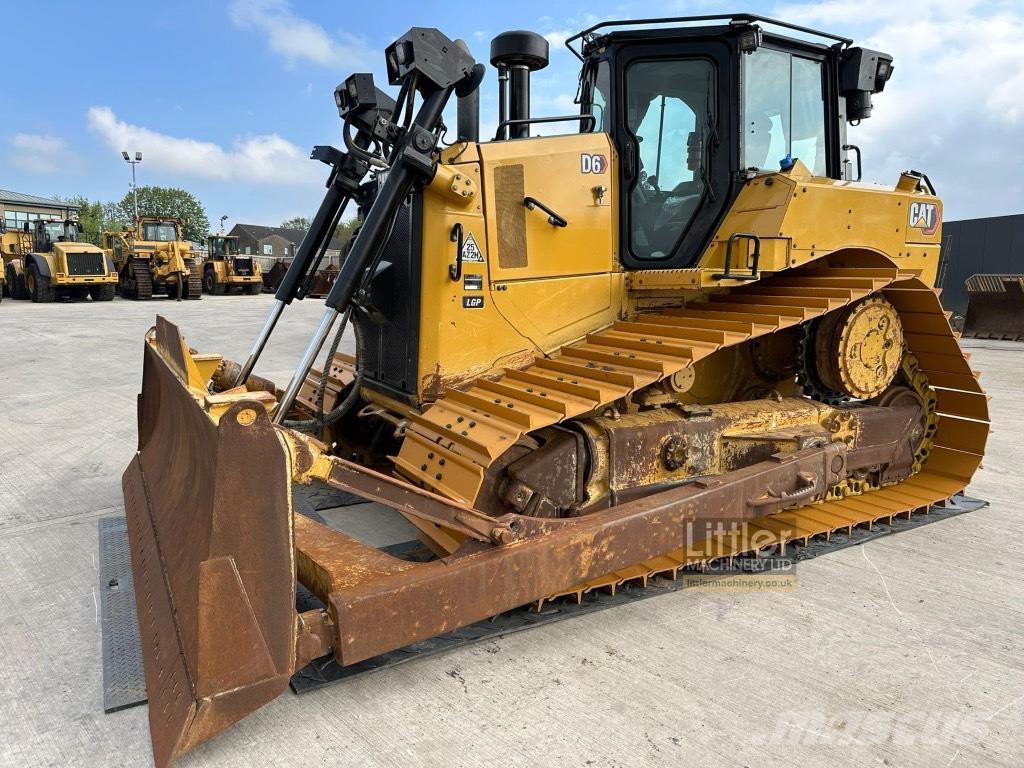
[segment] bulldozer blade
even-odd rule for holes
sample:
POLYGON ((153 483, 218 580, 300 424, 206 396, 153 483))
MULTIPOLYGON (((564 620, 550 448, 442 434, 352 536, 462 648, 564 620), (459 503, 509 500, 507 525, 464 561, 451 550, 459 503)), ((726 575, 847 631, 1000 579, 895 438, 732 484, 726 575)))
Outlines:
POLYGON ((966 282, 969 303, 964 323, 963 336, 986 339, 1017 340, 1024 339, 1024 275, 998 275, 979 274, 971 276, 966 282))
POLYGON ((187 350, 174 327, 160 318, 154 343, 146 343, 142 392, 138 400, 139 450, 122 477, 149 704, 149 720, 155 763, 160 768, 279 695, 287 687, 295 657, 295 586, 289 456, 261 404, 244 400, 230 407, 216 423, 198 404, 202 394, 190 389, 181 373, 187 350))

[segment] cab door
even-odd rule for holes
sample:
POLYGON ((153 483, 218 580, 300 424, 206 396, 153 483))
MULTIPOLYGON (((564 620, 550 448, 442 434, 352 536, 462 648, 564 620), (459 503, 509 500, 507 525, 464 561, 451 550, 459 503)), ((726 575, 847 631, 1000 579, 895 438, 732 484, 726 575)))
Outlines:
POLYGON ((622 198, 619 215, 622 262, 629 269, 686 268, 696 263, 734 194, 733 185, 738 154, 735 132, 737 79, 734 46, 731 39, 682 37, 676 42, 627 42, 616 47, 611 53, 614 62, 612 132, 622 159, 619 170, 622 198))

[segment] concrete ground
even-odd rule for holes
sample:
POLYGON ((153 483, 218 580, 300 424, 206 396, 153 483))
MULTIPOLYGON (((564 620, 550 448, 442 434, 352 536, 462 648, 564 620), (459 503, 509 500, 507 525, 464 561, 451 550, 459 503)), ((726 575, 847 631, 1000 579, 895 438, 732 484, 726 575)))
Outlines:
MULTIPOLYGON (((990 508, 801 563, 795 592, 681 592, 552 625, 391 669, 299 697, 288 693, 180 761, 181 766, 372 765, 762 766, 780 764, 874 766, 1020 765, 1024 760, 1024 606, 1020 562, 1024 549, 1019 451, 1024 415, 1020 399, 1024 344, 968 342, 991 396, 995 425, 988 456, 970 491, 992 502, 990 508)), ((5 300, 0 307, 0 764, 22 766, 151 765, 146 707, 103 714, 97 591, 97 518, 122 513, 120 476, 135 448, 135 397, 140 385, 143 335, 158 311, 180 324, 192 346, 241 360, 271 303, 264 297, 206 297, 199 303, 155 301, 40 305, 5 300)), ((320 314, 320 303, 310 299, 288 312, 258 371, 283 382, 320 314)))

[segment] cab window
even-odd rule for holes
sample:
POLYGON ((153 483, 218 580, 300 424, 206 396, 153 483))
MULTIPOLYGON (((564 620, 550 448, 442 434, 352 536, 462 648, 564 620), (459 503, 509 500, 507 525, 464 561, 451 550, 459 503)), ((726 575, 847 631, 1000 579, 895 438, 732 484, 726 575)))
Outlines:
POLYGON ((744 57, 743 128, 743 166, 764 171, 775 171, 792 159, 799 159, 817 176, 827 175, 824 81, 821 62, 764 47, 744 57))
POLYGON ((671 257, 697 212, 708 188, 710 157, 709 149, 715 129, 715 73, 713 64, 708 59, 694 59, 638 61, 627 66, 625 88, 627 104, 626 127, 635 142, 639 158, 629 192, 629 239, 631 253, 638 259, 661 260, 671 257))
POLYGON ((581 121, 581 132, 606 132, 610 131, 606 109, 608 103, 611 86, 610 79, 610 68, 608 60, 601 60, 585 73, 583 85, 583 113, 592 115, 594 119, 593 123, 581 121))
POLYGON ((144 241, 167 242, 174 242, 177 238, 177 229, 176 225, 168 223, 143 223, 143 234, 142 238, 144 241))

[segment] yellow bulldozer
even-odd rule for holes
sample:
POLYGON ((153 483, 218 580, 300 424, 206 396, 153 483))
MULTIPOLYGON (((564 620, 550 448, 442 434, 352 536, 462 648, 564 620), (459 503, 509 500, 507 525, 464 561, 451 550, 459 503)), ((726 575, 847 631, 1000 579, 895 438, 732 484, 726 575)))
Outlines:
POLYGON ((748 14, 598 23, 566 42, 580 63, 578 113, 532 117, 529 77, 548 63, 548 43, 529 31, 504 32, 491 42, 490 63, 498 70, 498 128, 491 141, 479 137, 479 95, 486 70, 463 43, 430 28, 412 28, 384 51, 393 98, 364 73, 351 76, 335 90, 346 148, 316 147, 312 156, 330 166, 327 191, 245 362, 194 352, 177 327, 160 317, 145 339, 138 450, 123 478, 156 763, 161 767, 279 695, 297 670, 322 657, 347 668, 525 605, 576 599, 743 555, 768 552, 926 509, 963 490, 980 464, 989 430, 988 402, 933 289, 940 248, 942 205, 926 174, 908 170, 884 185, 860 182, 860 153, 850 145, 846 125, 868 118, 892 71, 892 58, 840 37, 748 14), (363 219, 290 381, 280 387, 252 373, 265 345, 293 299, 302 298, 338 219, 354 201, 363 219), (392 508, 413 524, 432 556, 406 559, 295 511, 293 490, 326 486, 392 508), (351 328, 357 341, 354 361, 338 354, 340 335, 351 328), (457 130, 444 125, 445 106, 457 98, 457 130), (320 602, 297 609, 297 584, 320 602), (539 124, 563 134, 531 136, 539 124))
POLYGON ((84 299, 90 297, 95 301, 110 301, 114 298, 117 278, 113 263, 100 248, 90 243, 79 242, 80 224, 74 219, 59 220, 37 219, 20 231, 7 231, 2 234, 5 288, 11 298, 30 300, 37 303, 53 302, 60 298, 84 299))
POLYGON ((173 299, 202 299, 202 274, 190 244, 183 236, 181 220, 169 217, 140 216, 131 228, 119 231, 109 231, 102 234, 103 249, 116 266, 118 277, 118 290, 122 297, 135 300, 147 300, 161 293, 173 299))
POLYGON ((263 278, 259 263, 250 255, 241 254, 237 237, 229 235, 211 235, 207 239, 207 255, 202 265, 203 291, 209 294, 223 294, 230 289, 239 288, 243 294, 258 295, 263 288, 263 278))

